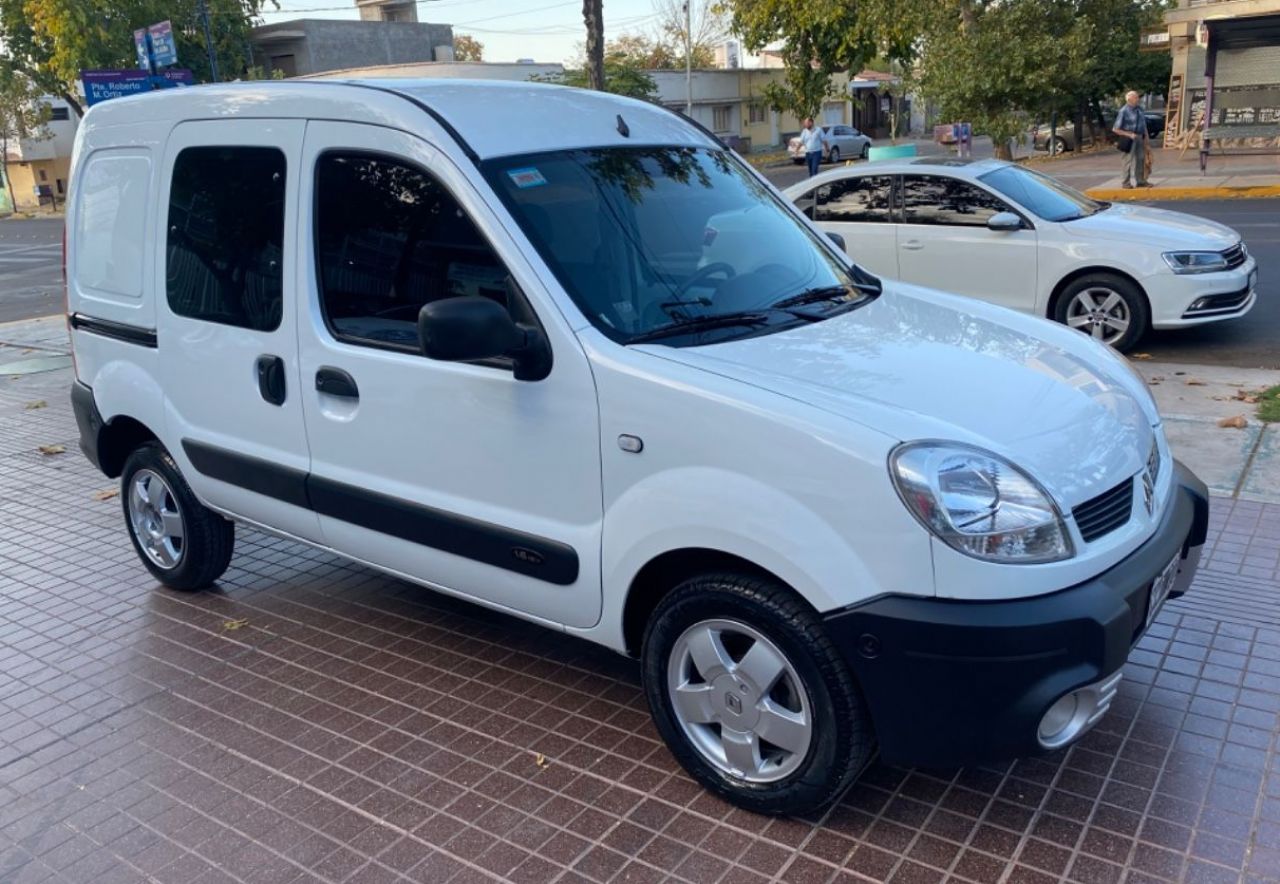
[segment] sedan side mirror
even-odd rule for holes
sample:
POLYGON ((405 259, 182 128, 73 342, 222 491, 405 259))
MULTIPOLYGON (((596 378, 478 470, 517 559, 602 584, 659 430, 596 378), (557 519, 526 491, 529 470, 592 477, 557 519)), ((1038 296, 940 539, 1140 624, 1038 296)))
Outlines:
POLYGON ((846 243, 842 235, 834 232, 827 232, 827 237, 843 252, 847 252, 846 243))
POLYGON ((505 307, 488 298, 471 296, 448 298, 424 304, 418 315, 418 333, 423 354, 434 360, 463 362, 508 357, 514 361, 514 375, 517 380, 541 380, 549 374, 551 363, 550 348, 540 328, 515 322, 505 307))
POLYGON ((1011 212, 999 212, 989 218, 987 224, 988 229, 995 231, 1013 231, 1023 229, 1023 221, 1019 216, 1011 212))

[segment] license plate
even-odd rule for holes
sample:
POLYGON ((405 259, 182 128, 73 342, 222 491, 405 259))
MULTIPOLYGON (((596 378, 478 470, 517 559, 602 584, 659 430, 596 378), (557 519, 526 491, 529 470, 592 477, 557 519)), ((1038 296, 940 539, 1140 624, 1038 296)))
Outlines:
POLYGON ((1153 581, 1149 592, 1149 596, 1146 623, 1148 627, 1154 620, 1160 608, 1168 596, 1174 584, 1177 575, 1180 555, 1173 558, 1153 581))

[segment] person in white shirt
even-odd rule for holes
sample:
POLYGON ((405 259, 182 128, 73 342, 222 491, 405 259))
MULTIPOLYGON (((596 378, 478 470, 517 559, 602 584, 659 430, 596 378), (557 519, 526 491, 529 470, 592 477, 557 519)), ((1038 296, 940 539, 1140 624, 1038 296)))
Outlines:
POLYGON ((816 127, 812 118, 808 117, 803 122, 804 127, 799 136, 802 145, 805 151, 808 172, 810 176, 816 175, 819 170, 826 138, 821 129, 816 127))

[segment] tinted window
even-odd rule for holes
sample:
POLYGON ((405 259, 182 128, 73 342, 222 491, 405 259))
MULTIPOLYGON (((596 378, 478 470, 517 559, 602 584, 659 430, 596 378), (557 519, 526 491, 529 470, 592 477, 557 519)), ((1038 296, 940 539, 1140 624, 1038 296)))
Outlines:
POLYGON ((317 252, 322 307, 329 327, 337 337, 368 345, 418 351, 417 317, 423 304, 456 296, 480 296, 507 305, 507 270, 455 199, 436 181, 421 170, 392 159, 361 154, 326 154, 319 159, 316 182, 317 252))
POLYGON ((816 203, 813 219, 820 222, 889 222, 890 216, 891 176, 876 176, 844 179, 820 188, 816 192, 816 203))
POLYGON ((970 226, 985 226, 989 218, 1000 212, 1009 211, 1008 206, 995 196, 966 182, 944 176, 906 176, 903 180, 904 208, 904 223, 970 226))
POLYGON ((981 180, 990 187, 1016 201, 1028 210, 1043 219, 1057 222, 1073 220, 1093 214, 1102 209, 1104 205, 1050 177, 1012 164, 982 176, 981 180))
POLYGON ((286 162, 283 153, 272 147, 200 147, 183 149, 175 162, 170 197, 167 244, 167 298, 172 311, 182 316, 265 331, 274 330, 280 324, 282 308, 282 255, 286 162))

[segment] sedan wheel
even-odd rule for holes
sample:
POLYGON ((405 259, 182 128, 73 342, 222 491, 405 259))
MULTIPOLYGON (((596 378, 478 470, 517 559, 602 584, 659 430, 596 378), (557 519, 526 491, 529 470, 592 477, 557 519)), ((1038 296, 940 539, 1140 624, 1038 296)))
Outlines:
POLYGON ((864 142, 861 148, 860 157, 863 161, 869 158, 869 150, 870 146, 869 142, 864 142))
POLYGON ((838 147, 832 147, 830 151, 830 161, 833 165, 839 163, 840 159, 840 152, 838 147))
POLYGON ((1137 343, 1149 328, 1149 310, 1144 293, 1128 280, 1110 273, 1098 273, 1081 277, 1067 286, 1058 298, 1054 316, 1056 320, 1089 335, 1095 339, 1121 351, 1125 351, 1137 343))

